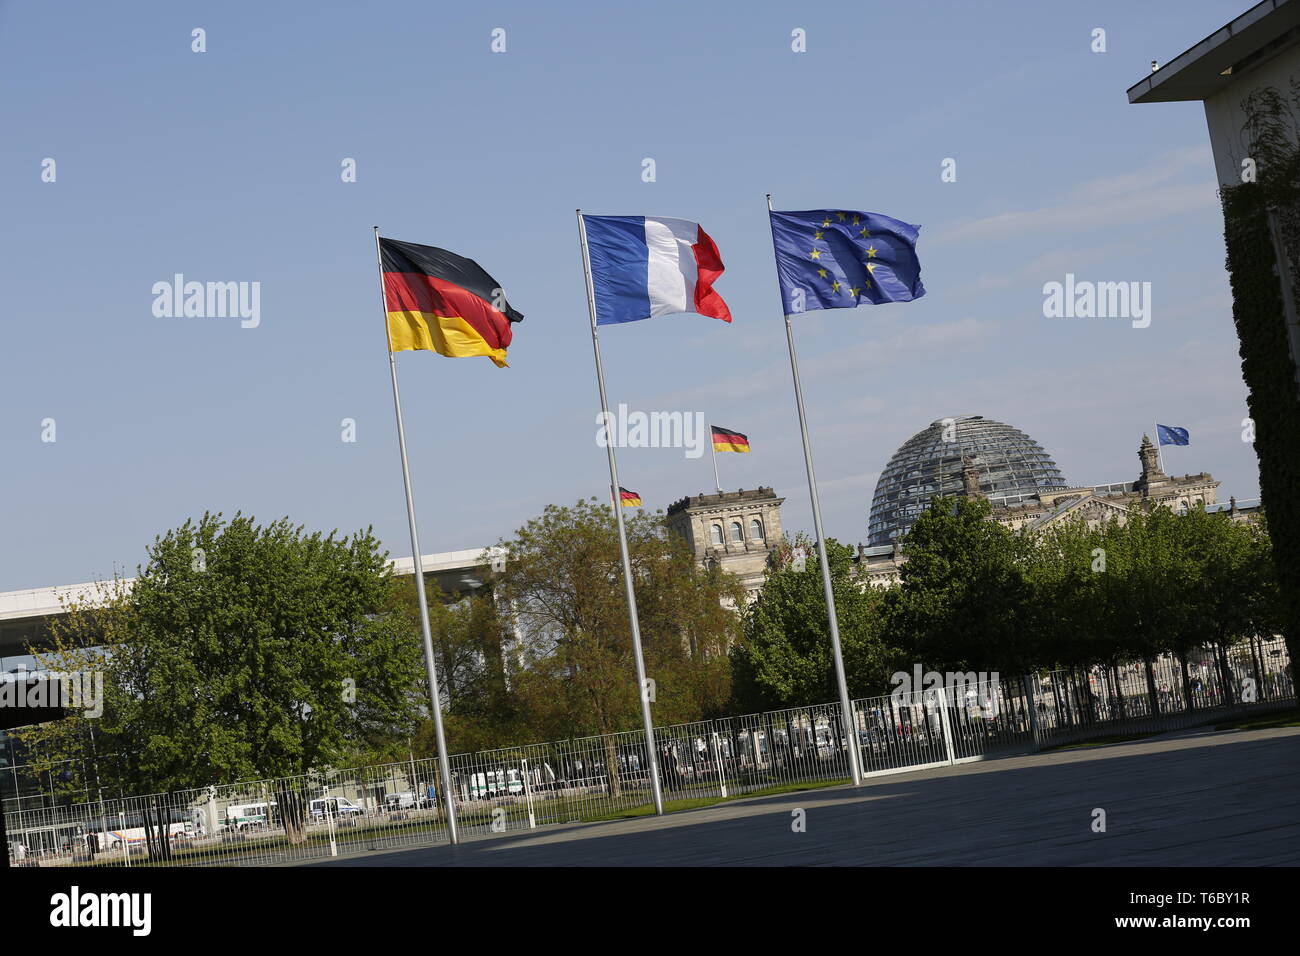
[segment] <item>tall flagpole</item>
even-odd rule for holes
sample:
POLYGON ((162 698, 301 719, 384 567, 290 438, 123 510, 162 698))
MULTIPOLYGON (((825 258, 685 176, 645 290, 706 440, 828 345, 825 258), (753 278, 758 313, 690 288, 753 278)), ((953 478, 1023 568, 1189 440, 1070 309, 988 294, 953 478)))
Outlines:
MULTIPOLYGON (((824 535, 812 454, 790 315, 786 314, 784 318, 808 482, 823 585, 827 608, 829 629, 849 759, 850 776, 854 787, 862 784, 862 778, 856 721, 848 691, 840 641, 836 609, 824 535)), ((767 194, 767 203, 770 215, 772 209, 772 196, 767 194)))
POLYGON ((380 297, 388 346, 388 352, 404 483, 418 604, 423 638, 423 646, 438 753, 439 766, 442 777, 442 796, 446 809, 450 844, 459 844, 454 791, 444 732, 439 685, 434 657, 422 562, 415 512, 395 359, 388 333, 386 297, 383 282, 383 269, 379 230, 375 225, 374 231, 379 272, 380 297))
POLYGON ((641 711, 646 738, 650 780, 656 815, 663 815, 664 809, 646 676, 634 588, 620 494, 614 446, 612 423, 607 397, 597 327, 597 316, 584 220, 580 208, 577 212, 582 257, 590 317, 592 338, 605 433, 611 484, 611 491, 618 531, 641 711))
POLYGON ((1153 423, 1155 426, 1155 431, 1157 438, 1156 444, 1158 453, 1158 459, 1161 471, 1164 472, 1163 459, 1163 444, 1161 440, 1159 425, 1158 423, 1153 423))
POLYGON ((710 447, 712 452, 713 466, 715 473, 715 487, 718 493, 722 495, 722 488, 719 476, 716 455, 716 448, 712 439, 712 427, 710 424, 710 447))

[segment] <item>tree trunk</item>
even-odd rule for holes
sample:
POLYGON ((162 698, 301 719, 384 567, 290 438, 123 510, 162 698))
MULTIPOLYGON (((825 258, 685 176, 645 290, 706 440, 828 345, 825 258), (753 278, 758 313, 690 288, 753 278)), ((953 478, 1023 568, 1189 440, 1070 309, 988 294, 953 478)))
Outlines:
POLYGON ((1284 634, 1284 642, 1286 646, 1288 655, 1288 663, 1284 669, 1284 673, 1290 676, 1291 682, 1291 688, 1290 692, 1293 696, 1293 700, 1297 709, 1300 709, 1300 692, 1297 692, 1295 684, 1295 663, 1300 652, 1300 640, 1288 629, 1288 633, 1284 634))
POLYGON ((1148 692, 1150 704, 1149 707, 1149 713, 1154 716, 1158 716, 1161 712, 1157 687, 1155 681, 1153 666, 1151 658, 1149 657, 1144 660, 1148 692))
POLYGON ((168 861, 172 858, 170 807, 156 806, 156 818, 158 823, 159 843, 160 856, 164 861, 168 861))
POLYGON ((1095 721, 1092 705, 1090 690, 1086 677, 1086 669, 1080 675, 1080 669, 1072 667, 1070 673, 1070 682, 1074 691, 1075 709, 1080 715, 1079 724, 1089 724, 1095 721))
POLYGON ((1231 669, 1227 658, 1226 647, 1222 642, 1217 642, 1216 647, 1222 687, 1222 703, 1226 706, 1231 706, 1238 702, 1231 669))
POLYGON ((307 838, 305 823, 305 802, 300 792, 284 789, 277 792, 275 797, 288 844, 297 845, 304 843, 307 838))
POLYGON ((141 815, 144 832, 145 847, 148 858, 152 860, 160 860, 162 856, 159 846, 159 840, 157 828, 157 816, 158 810, 157 803, 155 802, 142 808, 141 815))
POLYGON ((769 756, 769 760, 774 769, 779 767, 775 731, 769 714, 765 712, 764 716, 766 739, 768 747, 769 756))
MULTIPOLYGON (((621 779, 619 771, 617 750, 613 735, 605 734, 604 739, 605 766, 607 777, 607 786, 610 796, 616 798, 621 795, 621 779)), ((647 760, 646 765, 648 770, 649 761, 647 760)))
POLYGON ((1263 684, 1263 678, 1261 662, 1258 653, 1256 636, 1252 634, 1249 638, 1249 644, 1254 682, 1254 702, 1262 701, 1265 697, 1265 690, 1263 684))

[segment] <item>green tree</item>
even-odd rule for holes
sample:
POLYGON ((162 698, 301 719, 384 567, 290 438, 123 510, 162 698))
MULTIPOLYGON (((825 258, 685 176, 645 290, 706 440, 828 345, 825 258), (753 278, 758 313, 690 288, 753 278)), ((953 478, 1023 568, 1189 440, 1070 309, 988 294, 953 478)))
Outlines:
POLYGON ((449 748, 454 752, 496 749, 517 743, 528 735, 515 697, 510 690, 510 673, 517 668, 517 662, 506 659, 513 641, 508 618, 499 611, 497 598, 490 593, 477 592, 449 605, 438 602, 437 610, 430 604, 435 649, 448 707, 446 722, 449 748))
POLYGON ((1031 570, 1037 615, 1033 657, 1039 665, 1076 667, 1104 664, 1113 669, 1125 661, 1146 660, 1148 694, 1157 695, 1149 662, 1161 652, 1175 653, 1187 683, 1187 655, 1195 648, 1213 646, 1222 677, 1231 685, 1224 649, 1235 641, 1254 635, 1275 633, 1281 616, 1266 527, 1231 521, 1225 513, 1208 513, 1199 507, 1182 516, 1162 507, 1134 513, 1125 522, 1111 521, 1093 525, 1073 520, 1034 537, 1031 570))
MULTIPOLYGON (((815 545, 802 535, 792 544, 776 549, 764 585, 744 616, 744 641, 731 650, 734 709, 748 712, 827 703, 838 699, 822 577, 815 545), (806 555, 802 571, 791 558, 796 546, 806 555)), ((853 698, 885 693, 892 654, 882 643, 880 623, 881 592, 866 585, 853 574, 852 549, 828 538, 827 549, 848 688, 853 698)))
POLYGON ((1200 506, 1184 516, 1172 518, 1172 536, 1187 567, 1188 592, 1177 597, 1184 610, 1180 632, 1173 646, 1182 654, 1193 646, 1213 647, 1220 676, 1227 693, 1235 695, 1239 689, 1227 661, 1227 647, 1256 634, 1274 634, 1282 620, 1269 539, 1265 527, 1235 522, 1222 512, 1207 513, 1200 506))
POLYGON ((1154 700, 1156 693, 1151 658, 1176 644, 1184 616, 1188 566, 1175 541, 1173 523, 1182 520, 1164 508, 1151 513, 1138 511, 1125 521, 1067 521, 1034 537, 1031 577, 1035 587, 1036 625, 1032 658, 1040 667, 1065 667, 1076 673, 1099 664, 1105 667, 1115 693, 1122 689, 1119 667, 1138 658, 1146 661, 1147 692, 1154 700))
MULTIPOLYGON (((511 702, 506 687, 502 650, 508 638, 489 589, 468 594, 455 601, 426 582, 426 598, 449 752, 455 753, 491 749, 517 741, 509 721, 511 702)), ((406 761, 412 754, 423 757, 436 756, 436 736, 428 705, 430 697, 421 649, 420 668, 409 690, 416 716, 410 727, 394 726, 358 742, 355 752, 347 758, 349 765, 366 766, 406 761)), ((415 578, 403 576, 396 584, 401 611, 409 616, 415 639, 421 646, 415 578)))
POLYGON ((934 670, 1021 672, 1031 664, 1034 623, 1033 588, 1028 576, 1029 540, 988 519, 991 507, 985 499, 939 498, 917 519, 902 544, 907 559, 900 571, 901 585, 897 599, 891 602, 888 623, 890 642, 900 647, 909 661, 934 670))
MULTIPOLYGON (((97 652, 105 678, 106 713, 94 724, 98 753, 113 755, 120 781, 136 791, 200 788, 212 782, 300 775, 331 766, 360 740, 409 726, 413 702, 410 690, 420 670, 420 646, 409 615, 402 609, 383 553, 369 530, 348 537, 310 532, 284 518, 262 526, 251 517, 206 514, 156 538, 131 588, 106 609, 88 612, 72 624, 81 628, 86 620, 100 620, 97 652)), ((282 792, 279 807, 291 839, 302 839, 302 799, 282 792)), ((38 729, 32 743, 49 757, 60 743, 38 729)))
MULTIPOLYGON (((639 704, 615 518, 609 505, 592 498, 569 507, 551 505, 502 544, 509 558, 496 586, 520 642, 512 651, 509 682, 519 711, 534 732, 556 737, 606 734, 640 727, 639 704)), ((735 608, 744 595, 733 577, 699 566, 685 541, 665 526, 662 514, 640 514, 627 518, 627 536, 648 676, 653 682, 652 713, 657 724, 695 720, 721 712, 729 693, 726 648, 739 636, 735 608)), ((612 753, 607 755, 612 771, 616 764, 612 753)))

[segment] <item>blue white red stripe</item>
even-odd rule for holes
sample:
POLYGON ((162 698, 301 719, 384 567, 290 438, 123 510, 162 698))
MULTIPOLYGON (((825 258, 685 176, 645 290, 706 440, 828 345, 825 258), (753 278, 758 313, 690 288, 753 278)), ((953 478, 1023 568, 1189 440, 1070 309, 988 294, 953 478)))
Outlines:
POLYGON ((725 270, 714 241, 697 223, 672 217, 584 216, 598 325, 628 322, 661 315, 692 312, 731 322, 731 315, 724 301, 711 285, 725 270))

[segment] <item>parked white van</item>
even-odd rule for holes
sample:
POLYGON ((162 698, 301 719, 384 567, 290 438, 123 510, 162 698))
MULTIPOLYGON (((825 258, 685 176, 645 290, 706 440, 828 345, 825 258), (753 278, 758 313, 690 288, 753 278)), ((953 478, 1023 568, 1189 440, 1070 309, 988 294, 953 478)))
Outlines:
POLYGON ((431 801, 426 797, 421 797, 413 791, 404 791, 389 794, 384 798, 383 807, 384 811, 394 811, 423 808, 431 805, 431 801))
POLYGON ((347 797, 325 797, 312 800, 309 806, 311 818, 319 820, 325 818, 327 814, 337 817, 354 817, 364 815, 364 809, 355 805, 347 797))

